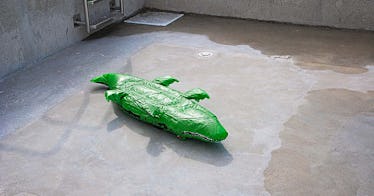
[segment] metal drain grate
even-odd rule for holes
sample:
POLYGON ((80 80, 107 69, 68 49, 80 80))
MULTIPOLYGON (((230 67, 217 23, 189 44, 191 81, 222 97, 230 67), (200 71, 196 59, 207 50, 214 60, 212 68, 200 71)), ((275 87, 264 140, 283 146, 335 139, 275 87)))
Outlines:
POLYGON ((158 26, 166 26, 170 24, 183 16, 183 14, 170 13, 166 12, 146 12, 137 15, 127 20, 124 21, 127 23, 140 24, 158 26))

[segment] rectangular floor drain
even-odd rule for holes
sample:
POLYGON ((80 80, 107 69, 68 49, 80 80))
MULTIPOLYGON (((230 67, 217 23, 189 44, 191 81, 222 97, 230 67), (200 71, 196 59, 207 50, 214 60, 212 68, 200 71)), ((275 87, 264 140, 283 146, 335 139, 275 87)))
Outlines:
POLYGON ((172 13, 164 12, 144 12, 146 13, 141 13, 127 20, 125 20, 126 23, 139 24, 147 25, 160 26, 166 26, 170 24, 183 16, 183 14, 172 13))

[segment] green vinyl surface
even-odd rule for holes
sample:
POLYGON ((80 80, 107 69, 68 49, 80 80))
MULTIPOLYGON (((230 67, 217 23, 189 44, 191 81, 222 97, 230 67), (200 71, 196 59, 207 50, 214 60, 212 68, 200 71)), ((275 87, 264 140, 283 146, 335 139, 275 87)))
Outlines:
POLYGON ((186 138, 196 139, 208 142, 218 142, 223 140, 229 135, 225 129, 214 114, 197 102, 210 96, 205 91, 199 88, 193 89, 184 93, 178 91, 167 87, 174 82, 178 82, 178 80, 169 76, 159 77, 151 81, 125 74, 109 73, 94 78, 90 81, 97 83, 105 84, 110 88, 105 93, 106 99, 120 105, 124 111, 131 114, 141 120, 176 134, 181 139, 188 139, 186 138))

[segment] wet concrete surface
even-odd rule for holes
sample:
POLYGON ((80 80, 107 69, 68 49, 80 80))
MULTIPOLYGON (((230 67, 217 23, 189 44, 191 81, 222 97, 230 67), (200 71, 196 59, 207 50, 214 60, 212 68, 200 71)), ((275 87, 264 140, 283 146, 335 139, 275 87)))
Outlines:
POLYGON ((214 42, 227 45, 248 45, 253 48, 259 50, 266 55, 291 55, 298 65, 308 69, 326 69, 348 73, 365 71, 365 66, 373 63, 374 59, 373 46, 374 45, 373 32, 367 31, 356 31, 326 28, 317 28, 305 26, 301 26, 245 20, 195 15, 188 15, 181 20, 165 28, 150 27, 126 28, 113 28, 106 32, 93 36, 92 38, 108 35, 122 36, 157 31, 168 31, 206 35, 211 40, 214 42))
POLYGON ((191 15, 187 15, 166 28, 121 24, 47 58, 37 65, 19 71, 0 82, 1 132, 3 136, 0 140, 0 195, 34 194, 41 195, 220 195, 374 195, 373 142, 374 118, 374 33, 288 25, 191 15), (164 75, 172 75, 182 81, 170 87, 183 91, 197 87, 205 89, 212 98, 200 103, 216 114, 229 133, 229 137, 222 143, 210 144, 191 140, 180 141, 175 136, 138 121, 124 114, 113 104, 106 102, 103 95, 106 89, 95 84, 88 84, 89 78, 106 72, 120 72, 133 74, 148 79, 164 75), (213 53, 211 57, 202 57, 197 54, 207 51, 213 53))
POLYGON ((373 180, 374 170, 371 164, 374 160, 373 154, 374 122, 374 91, 366 93, 341 89, 327 89, 323 90, 311 91, 306 98, 306 102, 299 107, 297 114, 294 115, 284 124, 285 128, 280 134, 282 141, 282 147, 274 151, 269 167, 265 170, 266 178, 266 188, 272 191, 273 195, 373 195, 373 180))

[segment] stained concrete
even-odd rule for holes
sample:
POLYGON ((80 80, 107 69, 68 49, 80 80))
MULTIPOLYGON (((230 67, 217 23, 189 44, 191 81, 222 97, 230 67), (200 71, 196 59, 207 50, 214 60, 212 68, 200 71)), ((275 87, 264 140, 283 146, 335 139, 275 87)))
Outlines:
POLYGON ((374 87, 373 33, 345 31, 189 15, 165 28, 122 24, 51 56, 41 63, 26 70, 15 73, 0 83, 0 98, 1 124, 3 136, 0 141, 0 194, 8 195, 21 194, 52 195, 121 195, 126 194, 149 195, 211 195, 215 194, 230 195, 345 195, 373 195, 373 167, 371 163, 374 158, 372 150, 374 87), (148 79, 163 75, 173 75, 181 81, 171 87, 183 91, 196 87, 207 90, 212 99, 200 102, 216 114, 229 133, 229 137, 221 144, 209 144, 191 140, 181 141, 174 136, 133 119, 120 112, 117 106, 105 101, 103 94, 106 89, 87 81, 92 77, 107 72, 118 72, 129 73, 148 79), (203 51, 210 51, 214 55, 208 58, 197 55, 203 51))
POLYGON ((222 16, 270 21, 284 22, 298 24, 336 27, 340 28, 359 29, 374 30, 374 2, 367 0, 359 0, 355 1, 349 0, 268 0, 233 0, 229 1, 225 0, 146 0, 145 6, 149 8, 154 8, 164 10, 180 11, 190 13, 205 14, 209 15, 222 16))

